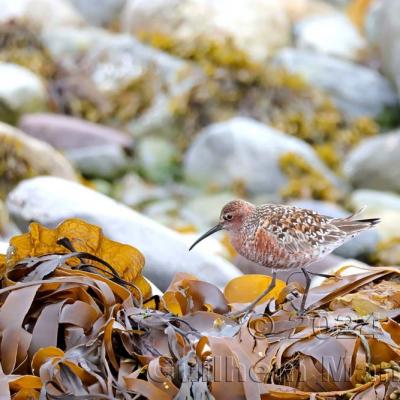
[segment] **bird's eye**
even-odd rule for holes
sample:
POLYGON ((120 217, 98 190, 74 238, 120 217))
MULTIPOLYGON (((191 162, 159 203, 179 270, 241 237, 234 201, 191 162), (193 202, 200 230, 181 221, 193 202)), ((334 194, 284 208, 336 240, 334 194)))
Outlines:
POLYGON ((228 214, 224 215, 223 219, 224 217, 224 221, 225 220, 229 221, 232 220, 233 217, 232 214, 228 214))

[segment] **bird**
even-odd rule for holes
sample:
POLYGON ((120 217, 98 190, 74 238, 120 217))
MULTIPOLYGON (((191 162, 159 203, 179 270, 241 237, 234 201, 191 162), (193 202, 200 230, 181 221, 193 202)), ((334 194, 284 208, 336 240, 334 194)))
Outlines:
POLYGON ((306 286, 299 311, 300 315, 305 312, 306 299, 311 282, 311 275, 319 275, 327 277, 330 275, 307 272, 306 267, 324 257, 343 244, 355 237, 360 233, 373 227, 380 222, 380 218, 358 219, 359 215, 365 208, 345 218, 335 218, 323 215, 313 210, 290 205, 272 204, 266 204, 257 206, 247 201, 239 199, 228 202, 222 209, 218 224, 199 237, 190 247, 189 251, 193 249, 197 244, 209 236, 221 230, 226 231, 231 242, 236 251, 245 258, 249 260, 272 270, 272 278, 269 287, 248 306, 248 311, 276 286, 276 271, 281 270, 290 270, 301 269, 306 279, 306 286))

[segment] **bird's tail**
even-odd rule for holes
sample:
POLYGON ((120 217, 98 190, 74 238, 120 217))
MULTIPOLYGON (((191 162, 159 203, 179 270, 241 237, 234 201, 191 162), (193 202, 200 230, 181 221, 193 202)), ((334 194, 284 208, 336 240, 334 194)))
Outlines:
POLYGON ((346 218, 338 218, 332 221, 338 228, 350 235, 356 234, 365 230, 367 230, 378 224, 380 222, 380 218, 358 219, 357 217, 364 211, 366 207, 360 208, 360 210, 346 218))

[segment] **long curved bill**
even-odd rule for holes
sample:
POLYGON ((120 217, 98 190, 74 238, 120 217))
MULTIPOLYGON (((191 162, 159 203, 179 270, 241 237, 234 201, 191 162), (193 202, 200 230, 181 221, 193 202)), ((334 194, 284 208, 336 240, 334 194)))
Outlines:
POLYGON ((198 243, 207 237, 213 234, 218 231, 222 230, 222 226, 219 224, 218 224, 212 228, 205 233, 199 238, 190 246, 189 251, 193 249, 198 243))

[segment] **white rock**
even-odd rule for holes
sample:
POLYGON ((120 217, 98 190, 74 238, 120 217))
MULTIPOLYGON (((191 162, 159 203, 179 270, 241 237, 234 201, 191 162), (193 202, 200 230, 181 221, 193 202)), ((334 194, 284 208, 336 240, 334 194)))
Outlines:
POLYGON ((39 177, 22 182, 9 196, 7 203, 10 213, 18 224, 26 228, 27 223, 33 220, 53 227, 65 219, 73 217, 78 217, 103 228, 104 234, 114 240, 136 246, 144 255, 146 259, 144 274, 162 290, 166 288, 175 273, 181 271, 192 273, 203 279, 222 287, 230 279, 241 274, 238 270, 228 262, 220 258, 202 253, 196 249, 190 252, 184 238, 180 234, 162 226, 127 207, 122 205, 107 197, 79 184, 52 177, 39 177))
POLYGON ((302 157, 334 183, 336 181, 333 175, 317 156, 312 147, 300 140, 254 120, 247 118, 237 117, 227 121, 210 125, 201 131, 189 148, 184 158, 184 172, 188 181, 205 186, 229 187, 233 184, 239 182, 244 184, 246 189, 252 194, 269 193, 275 193, 287 182, 286 178, 282 173, 279 166, 279 157, 288 152, 293 152, 302 157))
POLYGON ((376 117, 382 111, 386 105, 389 106, 397 104, 397 96, 395 91, 387 80, 375 70, 345 60, 341 60, 327 55, 307 50, 303 50, 287 48, 280 51, 277 55, 275 59, 277 63, 282 65, 291 72, 300 74, 313 85, 322 89, 329 93, 336 105, 347 117, 352 118, 362 116, 376 117))
MULTIPOLYGON (((22 163, 27 166, 32 173, 41 174, 47 174, 61 177, 72 180, 76 180, 76 175, 72 166, 65 157, 51 146, 44 142, 40 141, 25 134, 19 130, 9 125, 0 122, 0 154, 3 146, 7 149, 10 145, 15 147, 18 151, 14 152, 18 155, 16 162, 17 164, 20 157, 22 163)), ((18 165, 9 165, 8 168, 14 168, 18 169, 18 165)), ((2 155, 2 159, 7 157, 2 155)), ((1 178, 7 180, 5 176, 1 178)))
POLYGON ((118 19, 120 13, 126 2, 126 0, 97 0, 93 1, 81 0, 69 0, 69 1, 79 13, 83 16, 88 23, 95 25, 105 26, 110 23, 118 19))
POLYGON ((372 43, 377 45, 380 53, 380 57, 384 73, 396 84, 398 92, 400 93, 400 12, 400 2, 395 0, 380 0, 376 6, 372 7, 369 16, 367 19, 368 36, 372 43))
POLYGON ((17 115, 25 113, 42 111, 46 109, 47 97, 46 89, 41 78, 29 70, 16 64, 0 62, 0 101, 4 103, 17 115))
POLYGON ((400 211, 400 197, 398 194, 391 192, 385 192, 373 190, 364 189, 355 190, 351 195, 350 200, 353 207, 357 209, 366 206, 369 213, 373 213, 379 211, 383 209, 387 210, 400 211))
POLYGON ((294 26, 296 44, 297 48, 314 50, 326 54, 354 61, 358 60, 362 51, 366 49, 366 42, 347 16, 341 13, 336 13, 327 15, 308 17, 294 26))
POLYGON ((254 59, 263 60, 273 51, 280 47, 287 45, 290 39, 290 23, 284 8, 279 0, 253 0, 250 7, 247 0, 157 0, 128 0, 126 7, 122 14, 122 29, 135 35, 148 34, 162 34, 172 38, 181 43, 193 45, 199 36, 205 37, 214 41, 223 38, 232 38, 235 45, 246 52, 254 59))
POLYGON ((0 242, 0 254, 6 254, 8 247, 8 243, 4 242, 0 242))
POLYGON ((362 142, 346 157, 343 168, 344 173, 353 185, 360 188, 367 188, 388 191, 400 191, 400 129, 391 133, 384 134, 367 139, 362 142))
POLYGON ((82 25, 84 21, 75 9, 70 3, 64 0, 11 0, 0 0, 0 22, 4 22, 16 19, 24 20, 32 24, 40 29, 50 26, 57 26, 68 25, 77 26, 82 25))
POLYGON ((113 179, 125 171, 129 167, 130 161, 123 149, 120 146, 111 144, 104 144, 106 145, 101 145, 76 149, 71 149, 65 152, 67 157, 76 167, 80 171, 86 176, 93 178, 113 179))

